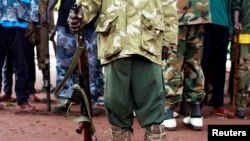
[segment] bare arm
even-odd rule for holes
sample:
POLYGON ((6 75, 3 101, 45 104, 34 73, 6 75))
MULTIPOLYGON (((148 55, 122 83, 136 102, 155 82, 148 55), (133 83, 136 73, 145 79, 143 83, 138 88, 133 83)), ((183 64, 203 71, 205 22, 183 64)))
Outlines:
POLYGON ((237 30, 241 30, 242 28, 242 26, 239 20, 240 15, 240 11, 238 10, 234 10, 233 15, 234 24, 234 28, 237 30))
POLYGON ((52 11, 57 3, 59 1, 57 0, 49 0, 48 6, 47 9, 47 16, 51 11, 52 13, 52 11))

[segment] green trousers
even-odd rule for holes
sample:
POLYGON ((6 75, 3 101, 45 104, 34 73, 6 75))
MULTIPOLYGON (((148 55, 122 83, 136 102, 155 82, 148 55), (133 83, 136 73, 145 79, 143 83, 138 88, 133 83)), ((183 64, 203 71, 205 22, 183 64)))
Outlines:
POLYGON ((137 56, 127 58, 119 59, 108 64, 104 66, 105 74, 105 85, 104 100, 106 111, 107 117, 110 124, 118 126, 124 128, 131 128, 133 121, 133 111, 135 111, 138 120, 140 124, 143 128, 150 125, 159 124, 164 120, 164 95, 162 71, 161 66, 152 62, 147 59, 143 57, 137 56))

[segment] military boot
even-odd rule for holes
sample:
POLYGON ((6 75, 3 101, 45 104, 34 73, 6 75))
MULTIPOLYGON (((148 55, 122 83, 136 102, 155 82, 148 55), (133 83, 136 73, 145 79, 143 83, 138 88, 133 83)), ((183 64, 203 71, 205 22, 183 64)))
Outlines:
POLYGON ((110 125, 110 130, 109 141, 131 141, 131 131, 126 129, 121 129, 123 128, 114 125, 110 125))
POLYGON ((166 134, 164 128, 164 126, 162 125, 153 125, 151 126, 150 126, 146 128, 146 132, 144 137, 144 141, 166 141, 166 134))

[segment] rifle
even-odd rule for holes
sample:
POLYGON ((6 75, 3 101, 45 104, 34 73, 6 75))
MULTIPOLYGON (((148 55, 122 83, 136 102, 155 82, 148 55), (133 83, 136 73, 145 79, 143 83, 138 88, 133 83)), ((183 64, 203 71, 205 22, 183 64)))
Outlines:
POLYGON ((50 112, 51 112, 51 105, 50 90, 51 85, 50 80, 50 61, 49 52, 49 48, 46 54, 45 65, 45 74, 44 72, 45 78, 44 83, 46 84, 45 87, 46 85, 46 89, 47 105, 47 111, 50 112))
MULTIPOLYGON (((47 38, 48 39, 47 50, 45 54, 45 74, 44 72, 45 77, 44 84, 45 82, 46 90, 47 106, 47 111, 50 112, 51 112, 51 105, 50 90, 51 85, 50 76, 50 60, 49 45, 50 38, 49 33, 49 28, 44 25, 42 25, 40 31, 43 27, 45 29, 47 38)), ((46 5, 46 8, 47 10, 48 2, 44 5, 46 5)), ((46 12, 46 16, 50 16, 48 15, 47 15, 48 13, 46 12)))
MULTIPOLYGON (((83 46, 83 34, 81 28, 78 33, 79 34, 75 34, 77 42, 77 47, 83 47, 83 51, 78 62, 78 67, 79 81, 80 87, 84 89, 86 93, 87 97, 88 103, 82 102, 81 105, 81 114, 89 117, 90 120, 91 118, 91 112, 92 114, 91 108, 89 110, 90 114, 88 114, 87 107, 91 107, 90 101, 91 101, 90 96, 89 77, 89 71, 88 60, 88 56, 86 47, 83 46)), ((80 122, 79 126, 76 130, 77 133, 82 133, 83 130, 84 132, 84 141, 90 141, 93 139, 95 140, 94 136, 92 139, 92 134, 90 130, 91 128, 91 123, 89 122, 80 122)), ((77 15, 81 7, 81 5, 74 4, 72 8, 72 9, 75 13, 77 15)))
POLYGON ((239 41, 239 31, 236 31, 235 35, 234 36, 234 42, 235 40, 232 50, 233 54, 232 55, 232 68, 231 70, 233 71, 232 75, 233 73, 232 84, 233 82, 232 88, 233 86, 232 94, 232 96, 233 100, 232 98, 233 109, 235 112, 235 99, 237 91, 238 85, 237 86, 238 76, 238 69, 239 59, 239 55, 240 51, 239 53, 240 48, 239 41))
MULTIPOLYGON (((79 125, 76 130, 76 133, 81 134, 83 130, 84 132, 84 141, 97 141, 96 137, 94 135, 95 130, 92 121, 92 115, 90 99, 89 75, 87 48, 83 45, 83 36, 81 28, 78 33, 75 34, 77 48, 71 63, 68 70, 65 75, 63 79, 58 85, 55 91, 55 96, 57 99, 59 90, 61 89, 65 82, 68 77, 72 74, 76 67, 77 65, 78 69, 79 81, 79 85, 74 83, 73 88, 73 93, 65 96, 68 99, 62 101, 58 100, 58 102, 65 104, 66 102, 70 101, 71 103, 68 109, 67 114, 72 104, 72 102, 80 104, 81 116, 80 118, 76 118, 74 119, 70 118, 73 122, 77 122, 80 124, 79 125)), ((74 4, 72 8, 76 15, 80 11, 81 5, 74 4)))

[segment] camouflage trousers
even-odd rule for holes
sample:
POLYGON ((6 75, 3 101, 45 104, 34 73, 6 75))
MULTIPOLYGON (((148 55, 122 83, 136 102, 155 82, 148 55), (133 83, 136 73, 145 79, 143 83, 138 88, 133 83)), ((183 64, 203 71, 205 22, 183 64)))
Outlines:
POLYGON ((189 25, 187 26, 179 26, 178 44, 177 48, 170 48, 168 58, 163 60, 162 64, 164 81, 166 93, 166 102, 165 100, 167 106, 173 106, 182 101, 182 95, 187 102, 197 102, 202 101, 205 95, 204 88, 204 77, 201 66, 201 59, 202 55, 203 45, 204 25, 189 25))
POLYGON ((250 44, 241 44, 240 47, 240 55, 238 69, 238 73, 236 74, 237 80, 237 90, 235 102, 236 106, 236 111, 241 111, 245 112, 247 107, 248 102, 248 98, 250 91, 250 44))
MULTIPOLYGON (((96 34, 93 29, 84 29, 84 39, 85 47, 86 45, 88 51, 89 71, 89 78, 90 84, 91 100, 92 102, 96 102, 98 98, 99 97, 103 95, 104 83, 104 77, 102 72, 102 68, 99 59, 97 59, 97 45, 96 34)), ((56 65, 57 77, 57 84, 61 83, 60 82, 64 77, 70 65, 76 50, 76 40, 74 34, 73 34, 68 30, 61 26, 60 25, 57 29, 57 40, 56 57, 57 61, 56 65)), ((63 88, 59 93, 59 98, 63 98, 67 93, 71 93, 73 92, 72 85, 79 82, 78 76, 76 71, 73 72, 73 73, 66 82, 64 87, 63 88)))
MULTIPOLYGON (((97 51, 97 33, 95 32, 95 28, 91 27, 87 28, 85 28, 83 29, 84 37, 84 42, 87 48, 88 52, 89 73, 90 88, 91 96, 92 103, 93 103, 97 102, 98 98, 104 94, 104 77, 101 64, 99 58, 98 60, 97 51)), ((88 27, 87 25, 86 27, 88 27)))

